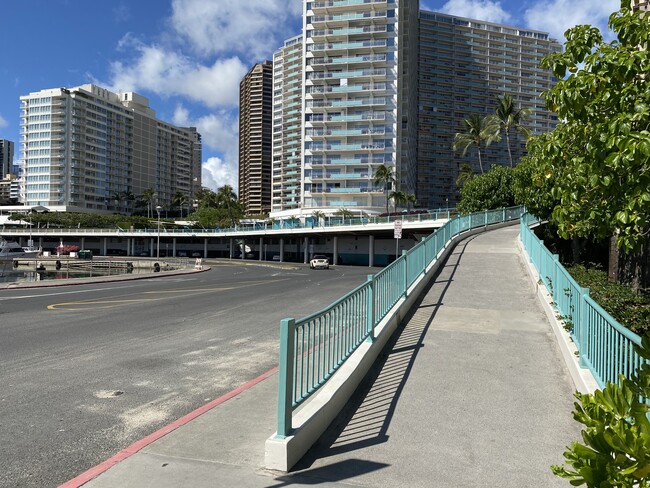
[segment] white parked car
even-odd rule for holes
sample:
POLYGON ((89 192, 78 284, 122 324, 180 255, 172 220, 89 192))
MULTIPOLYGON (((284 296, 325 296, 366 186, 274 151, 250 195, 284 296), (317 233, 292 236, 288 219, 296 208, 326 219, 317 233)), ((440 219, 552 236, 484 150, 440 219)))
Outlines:
POLYGON ((326 256, 322 255, 314 255, 312 259, 310 261, 310 268, 313 269, 329 269, 329 260, 326 256))

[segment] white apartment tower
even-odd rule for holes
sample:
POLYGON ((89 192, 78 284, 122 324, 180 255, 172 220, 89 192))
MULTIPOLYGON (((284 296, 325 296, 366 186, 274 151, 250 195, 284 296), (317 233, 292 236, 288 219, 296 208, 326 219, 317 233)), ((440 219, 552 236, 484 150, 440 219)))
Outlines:
POLYGON ((289 140, 278 132, 274 133, 274 211, 299 210, 308 215, 315 209, 331 213, 343 208, 356 212, 380 212, 385 206, 385 194, 373 184, 374 173, 381 164, 392 167, 403 192, 415 191, 417 118, 416 108, 418 0, 304 1, 302 50, 299 54, 294 44, 286 45, 274 56, 276 80, 275 128, 280 129, 280 110, 282 110, 283 131, 290 130, 289 140), (296 92, 288 96, 287 84, 292 89, 302 84, 300 103, 296 92), (303 58, 304 70, 299 81, 295 69, 303 58), (297 122, 301 125, 300 140, 296 137, 297 122), (295 65, 287 66, 288 59, 295 61, 295 65))
POLYGON ((146 98, 132 92, 119 94, 91 84, 77 87, 49 89, 21 96, 21 147, 25 181, 25 203, 29 206, 41 205, 55 209, 81 212, 104 211, 128 213, 134 211, 134 201, 125 195, 141 196, 148 190, 153 190, 155 195, 153 204, 169 208, 177 191, 191 198, 200 187, 201 175, 201 146, 200 137, 195 128, 179 128, 157 119, 146 98))
POLYGON ((300 208, 301 202, 302 176, 301 148, 302 140, 303 61, 303 36, 296 36, 286 41, 281 49, 274 53, 273 64, 273 118, 272 163, 272 211, 274 215, 283 212, 291 214, 300 208))
MULTIPOLYGON (((303 0, 303 35, 292 38, 274 56, 272 215, 279 218, 298 215, 309 216, 315 209, 330 214, 344 208, 358 214, 384 212, 386 207, 386 194, 374 182, 374 173, 382 164, 392 168, 396 179, 393 189, 416 196, 420 207, 434 208, 455 205, 458 195, 456 182, 461 164, 472 161, 472 153, 463 158, 452 150, 454 134, 463 130, 462 121, 472 111, 486 115, 494 112, 497 96, 510 95, 518 106, 532 109, 529 127, 534 134, 551 130, 557 123, 557 117, 546 109, 541 93, 553 86, 556 81, 551 72, 540 68, 539 60, 562 47, 546 33, 420 10, 418 0, 303 0)), ((507 149, 504 142, 492 145, 485 156, 488 170, 491 164, 507 164, 507 149)), ((513 135, 513 152, 518 158, 525 150, 524 140, 513 135)))

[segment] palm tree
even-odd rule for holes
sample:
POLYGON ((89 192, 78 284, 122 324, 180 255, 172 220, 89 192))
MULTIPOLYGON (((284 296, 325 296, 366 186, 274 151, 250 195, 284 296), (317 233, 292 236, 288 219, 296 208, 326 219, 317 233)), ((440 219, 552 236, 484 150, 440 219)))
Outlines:
MULTIPOLYGON (((176 191, 172 200, 172 205, 180 209, 180 217, 182 220, 183 214, 183 208, 182 210, 183 205, 189 201, 189 197, 181 192, 182 191, 176 191)), ((188 212, 189 214, 189 209, 188 212)))
POLYGON ((213 190, 204 187, 197 191, 195 197, 199 208, 207 207, 218 207, 217 198, 217 194, 213 190))
POLYGON ((410 212, 411 208, 411 204, 412 204, 414 208, 417 202, 417 199, 415 194, 410 193, 406 195, 406 198, 407 208, 410 212))
POLYGON ((401 191, 392 191, 389 195, 389 199, 393 201, 394 207, 395 212, 397 212, 397 206, 400 204, 406 203, 407 201, 407 197, 405 193, 401 191))
POLYGON ((531 113, 530 109, 524 108, 515 108, 512 98, 507 92, 501 97, 497 97, 497 106, 495 112, 494 118, 500 129, 504 131, 506 138, 508 152, 510 163, 510 167, 514 168, 511 150, 510 139, 510 130, 513 129, 521 133, 527 140, 531 134, 529 129, 523 125, 523 124, 531 113))
POLYGON ((146 188, 143 192, 141 199, 147 206, 147 218, 151 218, 153 213, 152 204, 156 195, 154 188, 146 188))
POLYGON ((462 188, 473 176, 473 169, 469 164, 465 163, 460 167, 458 176, 456 182, 457 187, 462 188))
POLYGON ((386 197, 386 213, 389 213, 388 204, 389 204, 388 191, 392 186, 395 181, 395 177, 392 166, 388 166, 381 164, 376 170, 374 174, 374 184, 382 188, 384 193, 386 197))
POLYGON ((116 206, 116 210, 119 211, 120 205, 120 203, 123 197, 123 194, 120 192, 113 192, 111 199, 115 201, 116 206))
POLYGON ((473 113, 463 120, 465 126, 466 132, 456 133, 453 144, 453 149, 462 151, 462 157, 466 154, 468 149, 473 145, 477 147, 479 167, 482 174, 484 173, 481 157, 481 145, 489 146, 493 142, 499 140, 498 125, 493 116, 483 117, 479 114, 473 113))
POLYGON ((320 225, 321 219, 324 219, 325 217, 325 213, 322 211, 318 210, 314 210, 312 213, 312 219, 319 223, 319 227, 320 225))
POLYGON ((237 196, 233 188, 229 185, 224 185, 217 190, 216 197, 217 203, 221 206, 227 208, 231 222, 231 226, 234 227, 235 223, 233 212, 234 205, 237 201, 237 196))
POLYGON ((127 190, 122 192, 122 198, 126 201, 127 211, 130 211, 136 198, 134 194, 131 190, 127 190))
POLYGON ((345 218, 350 218, 350 219, 354 216, 353 212, 346 208, 339 208, 335 213, 335 215, 341 216, 343 220, 343 224, 345 222, 345 218))

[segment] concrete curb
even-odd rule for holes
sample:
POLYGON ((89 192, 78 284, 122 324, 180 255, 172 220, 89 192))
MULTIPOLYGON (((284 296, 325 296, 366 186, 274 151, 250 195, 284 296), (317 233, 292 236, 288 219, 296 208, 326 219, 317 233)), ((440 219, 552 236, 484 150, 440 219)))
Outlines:
POLYGON ((184 275, 206 272, 212 269, 208 266, 203 266, 202 270, 188 269, 175 271, 144 273, 135 275, 129 274, 123 274, 111 276, 106 276, 94 278, 75 278, 60 280, 53 280, 34 282, 7 283, 6 286, 1 286, 0 290, 6 290, 32 288, 45 288, 99 283, 116 282, 138 280, 184 275))
POLYGON ((560 350, 575 387, 578 392, 583 393, 592 393, 600 388, 596 380, 590 370, 579 365, 579 353, 569 334, 564 328, 564 323, 558 318, 559 312, 555 309, 552 297, 541 281, 540 276, 530 260, 528 254, 524 248, 520 238, 517 241, 517 248, 527 273, 530 278, 539 301, 541 305, 557 339, 560 350))

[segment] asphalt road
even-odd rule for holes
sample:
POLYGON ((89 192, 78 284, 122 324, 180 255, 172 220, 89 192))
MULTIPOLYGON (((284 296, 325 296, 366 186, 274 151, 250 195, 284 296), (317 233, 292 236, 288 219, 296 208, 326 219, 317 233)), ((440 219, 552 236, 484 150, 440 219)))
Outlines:
POLYGON ((279 320, 286 317, 299 318, 319 310, 365 280, 369 268, 339 267, 328 270, 232 265, 218 265, 208 272, 172 277, 51 288, 0 290, 0 436, 1 454, 0 487, 55 486, 96 465, 132 443, 211 400, 226 393, 277 365, 279 320))

